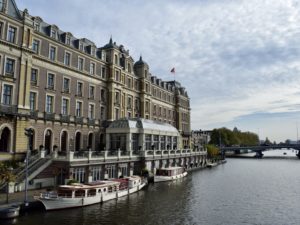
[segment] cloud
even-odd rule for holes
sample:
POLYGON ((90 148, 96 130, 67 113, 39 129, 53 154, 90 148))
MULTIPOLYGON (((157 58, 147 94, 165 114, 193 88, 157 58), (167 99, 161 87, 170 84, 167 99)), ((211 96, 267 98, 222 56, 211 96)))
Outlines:
MULTIPOLYGON (((46 22, 56 24, 63 30, 70 31, 77 37, 86 37, 101 46, 107 43, 111 34, 113 39, 130 50, 131 55, 137 60, 141 53, 144 59, 149 63, 152 74, 167 80, 174 79, 169 72, 171 67, 176 67, 176 80, 180 81, 187 89, 191 99, 192 115, 192 125, 193 129, 210 128, 228 123, 240 122, 243 116, 255 114, 259 112, 270 113, 288 113, 299 111, 299 103, 300 65, 299 61, 300 49, 300 12, 299 1, 295 0, 192 0, 188 1, 170 0, 161 1, 157 0, 149 1, 127 0, 105 1, 92 0, 88 2, 81 0, 52 1, 40 0, 17 0, 20 9, 27 8, 31 14, 41 16, 46 22)), ((288 116, 283 118, 288 121, 288 116)))

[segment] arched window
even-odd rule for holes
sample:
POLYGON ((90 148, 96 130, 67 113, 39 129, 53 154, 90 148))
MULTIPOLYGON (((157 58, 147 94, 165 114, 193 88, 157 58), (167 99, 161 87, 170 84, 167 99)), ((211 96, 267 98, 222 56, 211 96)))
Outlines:
POLYGON ((93 133, 90 133, 88 137, 88 145, 93 151, 93 141, 94 137, 93 133))
POLYGON ((10 152, 10 148, 11 148, 10 144, 11 138, 11 132, 9 128, 7 127, 6 127, 2 129, 0 137, 0 152, 10 152))
POLYGON ((60 150, 63 152, 66 152, 67 151, 68 141, 68 135, 67 131, 63 131, 61 134, 61 146, 60 150))
POLYGON ((81 145, 81 133, 79 132, 77 132, 75 138, 75 151, 80 151, 81 145))
POLYGON ((46 154, 49 154, 52 150, 52 135, 53 135, 51 130, 49 129, 47 130, 46 130, 44 138, 45 148, 46 154))

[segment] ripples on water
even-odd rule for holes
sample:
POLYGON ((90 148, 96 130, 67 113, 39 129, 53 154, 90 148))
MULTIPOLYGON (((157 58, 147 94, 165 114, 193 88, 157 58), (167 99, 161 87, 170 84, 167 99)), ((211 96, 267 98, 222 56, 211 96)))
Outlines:
POLYGON ((263 224, 300 224, 300 160, 294 160, 234 159, 229 159, 228 163, 211 169, 201 170, 192 172, 189 176, 178 181, 167 183, 151 184, 144 190, 124 198, 82 208, 50 212, 37 212, 18 218, 16 225, 59 225, 68 224, 77 225, 128 224, 132 225, 139 224, 176 224, 180 225, 185 224, 263 224))

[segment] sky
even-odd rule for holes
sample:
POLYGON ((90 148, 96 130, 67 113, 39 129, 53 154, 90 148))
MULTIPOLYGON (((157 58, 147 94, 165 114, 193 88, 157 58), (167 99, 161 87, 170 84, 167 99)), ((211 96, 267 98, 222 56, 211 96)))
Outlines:
POLYGON ((77 38, 87 38, 100 47, 108 43, 110 36, 119 44, 124 45, 125 49, 129 49, 131 56, 137 61, 140 55, 149 65, 151 74, 166 80, 174 80, 173 75, 169 72, 174 66, 176 70, 175 80, 181 83, 187 90, 191 101, 191 125, 193 130, 204 130, 222 127, 234 128, 257 133, 262 140, 267 137, 272 141, 284 141, 288 139, 297 140, 298 122, 300 138, 300 0, 162 0, 115 0, 111 1, 103 0, 50 0, 16 0, 17 5, 20 10, 28 9, 31 15, 40 17, 49 24, 56 24, 61 30, 70 32, 77 38))

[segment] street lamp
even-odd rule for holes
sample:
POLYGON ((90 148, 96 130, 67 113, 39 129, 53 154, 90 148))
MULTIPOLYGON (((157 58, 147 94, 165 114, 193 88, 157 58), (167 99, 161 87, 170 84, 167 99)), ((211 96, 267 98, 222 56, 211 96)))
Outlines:
POLYGON ((31 138, 33 134, 33 132, 34 132, 32 128, 25 128, 25 134, 28 138, 27 150, 26 153, 26 160, 25 175, 26 173, 25 180, 25 193, 24 200, 25 206, 28 206, 28 197, 27 193, 28 189, 28 164, 30 153, 30 144, 31 138))

